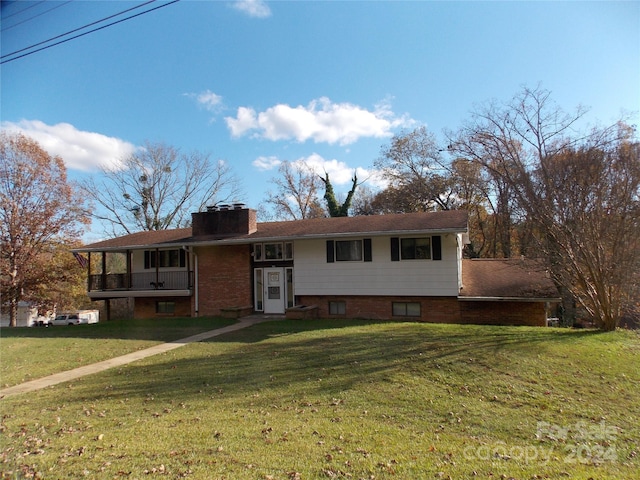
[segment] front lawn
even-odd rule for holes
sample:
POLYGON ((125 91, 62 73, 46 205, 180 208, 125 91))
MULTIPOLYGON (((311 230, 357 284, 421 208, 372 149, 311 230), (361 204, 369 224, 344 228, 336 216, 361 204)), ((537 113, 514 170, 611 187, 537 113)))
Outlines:
POLYGON ((6 477, 81 478, 304 479, 328 478, 379 479, 455 478, 520 479, 544 478, 609 479, 636 478, 640 467, 640 338, 635 332, 602 333, 560 329, 309 320, 268 322, 42 391, 2 399, 2 469, 6 477))
POLYGON ((119 356, 149 347, 162 342, 176 340, 233 323, 233 320, 206 318, 160 318, 156 319, 105 321, 95 324, 74 326, 2 328, 0 332, 0 388, 11 386, 41 377, 119 356))

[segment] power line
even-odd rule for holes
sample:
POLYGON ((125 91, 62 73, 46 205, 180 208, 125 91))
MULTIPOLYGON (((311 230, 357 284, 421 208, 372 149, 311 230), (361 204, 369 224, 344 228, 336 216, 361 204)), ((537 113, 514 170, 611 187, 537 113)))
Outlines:
POLYGON ((57 39, 71 34, 102 22, 118 16, 128 12, 144 6, 154 2, 156 0, 149 0, 149 1, 101 19, 64 33, 32 45, 1 56, 0 59, 10 56, 12 56, 23 51, 28 50, 57 39))
MULTIPOLYGON (((20 10, 9 15, 7 15, 3 16, 3 20, 5 20, 28 10, 40 4, 45 2, 45 0, 41 0, 24 8, 20 10)), ((18 2, 13 2, 16 3, 18 2)))
MULTIPOLYGON (((0 65, 25 57, 38 52, 84 36, 123 22, 128 20, 165 7, 180 1, 181 0, 173 0, 169 2, 136 14, 96 28, 88 31, 60 41, 23 54, 0 62, 0 65)), ((134 9, 132 8, 129 9, 96 22, 87 25, 45 41, 3 56, 1 58, 14 55, 22 51, 27 50, 41 44, 69 34, 108 19, 134 9)), ((145 4, 151 3, 156 0, 151 0, 145 4)))
MULTIPOLYGON (((8 27, 2 29, 1 31, 4 32, 14 28, 15 27, 25 23, 34 19, 47 13, 63 6, 69 3, 73 0, 68 0, 68 1, 61 3, 58 4, 47 10, 41 12, 35 15, 17 23, 8 27)), ((25 8, 23 11, 26 10, 25 8)))

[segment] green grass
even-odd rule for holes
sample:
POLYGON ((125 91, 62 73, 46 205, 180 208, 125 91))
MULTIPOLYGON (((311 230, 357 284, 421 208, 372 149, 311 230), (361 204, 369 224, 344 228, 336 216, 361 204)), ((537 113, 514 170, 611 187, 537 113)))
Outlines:
POLYGON ((39 392, 1 399, 2 456, 0 466, 6 478, 34 475, 44 478, 308 479, 323 478, 385 479, 450 478, 543 478, 610 479, 637 478, 640 467, 640 337, 630 332, 603 333, 542 328, 469 326, 322 320, 269 322, 39 392))
POLYGON ((198 333, 231 324, 233 320, 205 318, 160 318, 148 320, 130 320, 101 322, 97 324, 72 326, 61 326, 45 328, 1 328, 0 333, 0 388, 11 386, 30 380, 126 354, 164 342, 180 339, 198 333))

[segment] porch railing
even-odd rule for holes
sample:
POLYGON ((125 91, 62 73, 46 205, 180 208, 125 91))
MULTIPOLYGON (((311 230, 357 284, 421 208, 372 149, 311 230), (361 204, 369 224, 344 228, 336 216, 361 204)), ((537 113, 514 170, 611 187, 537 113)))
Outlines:
POLYGON ((193 272, 185 271, 175 271, 171 272, 150 272, 126 274, 92 274, 89 278, 89 291, 122 290, 184 290, 192 288, 193 282, 193 272))

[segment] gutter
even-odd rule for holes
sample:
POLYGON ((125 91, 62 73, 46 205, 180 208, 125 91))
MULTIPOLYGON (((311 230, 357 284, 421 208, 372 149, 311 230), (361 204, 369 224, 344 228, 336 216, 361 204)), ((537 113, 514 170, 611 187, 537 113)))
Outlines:
POLYGON ((562 301, 562 299, 558 297, 551 297, 547 298, 541 297, 501 297, 479 296, 458 296, 458 301, 467 301, 490 302, 549 302, 558 303, 562 301))
POLYGON ((458 228, 452 228, 448 229, 387 231, 331 233, 285 236, 251 236, 256 234, 250 234, 240 237, 221 238, 210 240, 202 240, 198 241, 196 237, 189 237, 178 242, 155 243, 138 245, 131 245, 115 247, 79 248, 72 249, 71 252, 102 252, 145 249, 154 248, 178 248, 198 246, 229 245, 237 245, 270 242, 278 242, 313 239, 350 238, 369 237, 419 235, 448 234, 466 233, 469 230, 458 228))

